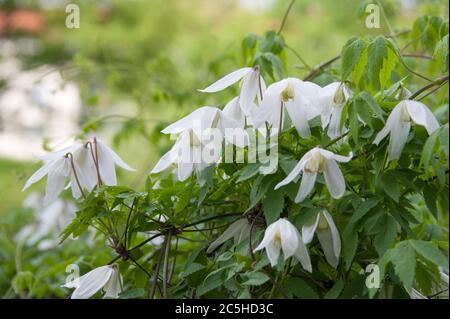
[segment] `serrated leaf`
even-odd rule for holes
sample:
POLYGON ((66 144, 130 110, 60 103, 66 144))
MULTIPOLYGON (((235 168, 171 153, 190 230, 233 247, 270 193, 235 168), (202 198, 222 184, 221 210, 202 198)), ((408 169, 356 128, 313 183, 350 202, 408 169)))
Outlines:
POLYGON ((263 206, 264 214, 266 221, 268 225, 274 222, 279 219, 280 215, 283 210, 284 204, 284 192, 281 190, 275 190, 277 191, 272 191, 267 194, 263 200, 263 206))
POLYGON ((342 59, 341 68, 341 72, 342 80, 346 80, 351 73, 359 61, 366 46, 366 44, 364 40, 360 38, 352 38, 343 47, 341 55, 342 59))
POLYGON ((441 267, 448 271, 449 269, 449 263, 448 258, 445 257, 443 253, 430 242, 418 240, 410 240, 410 243, 419 255, 436 265, 436 266, 441 267))

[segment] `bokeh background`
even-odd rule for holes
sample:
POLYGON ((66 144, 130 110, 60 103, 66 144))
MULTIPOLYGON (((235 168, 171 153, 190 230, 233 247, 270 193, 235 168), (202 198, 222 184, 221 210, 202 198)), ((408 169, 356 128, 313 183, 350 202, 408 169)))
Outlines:
MULTIPOLYGON (((158 133, 164 125, 193 109, 203 105, 222 105, 237 92, 232 89, 217 95, 206 95, 195 92, 220 76, 246 64, 241 42, 250 34, 263 35, 266 31, 278 29, 290 0, 104 0, 100 1, 26 0, 0 0, 0 266, 0 297, 26 297, 63 296, 64 292, 48 278, 59 272, 64 272, 64 266, 55 262, 55 266, 37 274, 35 270, 45 257, 48 264, 65 258, 67 262, 85 247, 75 243, 57 254, 43 254, 37 257, 36 252, 16 243, 22 238, 16 235, 28 224, 35 221, 34 210, 45 211, 36 192, 43 190, 45 183, 41 182, 25 192, 21 191, 26 179, 40 166, 34 155, 59 148, 80 136, 94 134, 109 142, 125 160, 139 171, 120 175, 120 183, 137 188, 143 187, 146 176, 159 157, 170 145, 168 138, 158 133), (80 9, 80 28, 70 29, 65 26, 67 3, 76 3, 80 9)), ((287 44, 299 54, 310 67, 339 54, 344 43, 352 36, 390 33, 385 22, 380 29, 367 29, 363 2, 352 0, 296 0, 282 33, 287 44)), ((420 14, 448 14, 448 1, 383 0, 384 14, 396 31, 408 30, 420 14)), ((289 76, 303 77, 308 71, 292 50, 286 50, 287 72, 289 76)), ((62 202, 41 219, 54 220, 54 211, 64 209, 73 210, 68 203, 62 202)), ((55 246, 50 243, 40 244, 42 250, 55 246)), ((34 245, 39 238, 27 244, 34 245)), ((59 227, 53 222, 49 227, 59 227)))

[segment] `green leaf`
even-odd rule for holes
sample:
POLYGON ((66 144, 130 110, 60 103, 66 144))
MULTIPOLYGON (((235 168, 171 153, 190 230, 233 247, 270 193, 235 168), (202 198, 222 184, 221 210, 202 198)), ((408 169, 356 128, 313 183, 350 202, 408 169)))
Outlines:
POLYGON ((342 235, 343 243, 343 251, 344 261, 346 266, 346 270, 350 269, 354 256, 355 256, 358 245, 358 234, 354 226, 354 225, 349 223, 345 229, 342 235))
POLYGON ((380 85, 382 90, 391 84, 391 75, 395 68, 398 62, 398 57, 396 53, 390 48, 388 48, 387 52, 387 56, 383 61, 383 65, 380 71, 379 76, 380 85))
POLYGON ((341 277, 330 290, 324 295, 323 299, 337 299, 341 293, 344 288, 344 281, 341 277))
POLYGON ((377 234, 374 239, 374 244, 379 256, 383 256, 389 247, 394 241, 397 235, 398 229, 398 225, 395 219, 391 215, 387 214, 382 214, 378 220, 378 226, 377 224, 379 230, 377 234))
POLYGON ((403 241, 394 248, 390 256, 390 260, 394 266, 395 272, 402 282, 407 290, 411 288, 414 278, 415 274, 416 258, 414 249, 409 243, 409 241, 403 241))
POLYGON ((360 204, 356 210, 353 214, 349 222, 349 224, 353 224, 360 220, 362 218, 373 208, 380 202, 380 198, 376 197, 371 197, 360 204))
POLYGON ((184 271, 180 274, 180 277, 186 277, 192 274, 205 268, 205 266, 199 263, 193 262, 189 262, 187 263, 186 263, 184 271))
POLYGON ((398 182, 398 178, 396 176, 395 172, 391 171, 387 171, 385 172, 384 172, 380 179, 380 186, 384 192, 396 202, 398 203, 399 202, 400 194, 400 186, 398 182))
POLYGON ((342 50, 341 56, 342 56, 341 70, 341 74, 342 80, 346 80, 353 70, 359 61, 362 54, 366 46, 366 44, 364 40, 360 38, 352 38, 345 44, 342 50))
POLYGON ((243 283, 243 285, 254 286, 259 286, 263 284, 269 280, 269 277, 265 274, 261 272, 253 272, 251 273, 246 275, 248 279, 248 280, 243 283))
POLYGON ((368 51, 368 66, 367 73, 369 80, 372 85, 373 89, 378 89, 380 82, 380 72, 383 66, 383 62, 387 57, 388 51, 385 38, 382 36, 378 36, 369 44, 368 51))
POLYGON ((119 294, 119 298, 124 299, 133 299, 141 297, 143 297, 145 293, 145 290, 142 288, 133 288, 135 289, 130 289, 122 292, 122 293, 119 294))
POLYGON ((266 220, 267 224, 270 224, 274 222, 279 219, 280 215, 283 210, 284 204, 284 192, 281 190, 275 190, 277 191, 272 191, 268 193, 262 201, 263 205, 264 213, 266 220))
POLYGON ((448 271, 449 269, 449 263, 448 258, 445 257, 443 253, 430 242, 418 240, 410 240, 411 245, 416 251, 420 255, 424 258, 436 265, 436 266, 441 267, 448 271))
POLYGON ((319 299, 319 296, 315 290, 305 281, 299 278, 293 277, 292 279, 292 277, 284 284, 283 288, 288 292, 292 294, 296 297, 302 299, 319 299))

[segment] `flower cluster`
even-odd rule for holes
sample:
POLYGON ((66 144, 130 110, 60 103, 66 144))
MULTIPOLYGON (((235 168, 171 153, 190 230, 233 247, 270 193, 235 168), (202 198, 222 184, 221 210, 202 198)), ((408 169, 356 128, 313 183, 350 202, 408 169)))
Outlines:
MULTIPOLYGON (((195 171, 198 177, 206 167, 220 162, 220 151, 209 162, 202 157, 202 146, 213 151, 221 148, 223 141, 242 147, 248 146, 249 140, 244 139, 247 143, 238 143, 227 135, 226 128, 241 129, 251 127, 264 135, 267 127, 271 134, 283 131, 290 121, 301 138, 310 138, 311 133, 309 121, 316 117, 320 117, 322 127, 331 139, 339 138, 347 129, 341 125, 343 109, 347 102, 352 96, 352 92, 345 82, 334 82, 323 87, 314 83, 294 78, 286 78, 267 87, 258 66, 241 68, 223 77, 200 92, 211 93, 221 91, 241 80, 240 93, 227 104, 223 110, 209 106, 202 107, 164 129, 161 133, 178 135, 177 141, 171 150, 162 157, 152 171, 154 173, 176 169, 178 181, 184 181, 195 171), (219 137, 211 144, 211 139, 205 138, 204 130, 217 129, 219 137)), ((281 249, 286 259, 294 255, 306 270, 312 271, 309 256, 305 244, 311 242, 313 235, 317 234, 327 260, 333 267, 337 267, 341 248, 340 238, 336 227, 330 214, 325 209, 303 226, 302 235, 285 217, 268 226, 262 241, 255 251, 265 248, 272 267, 276 265, 281 249)), ((294 202, 301 203, 313 190, 318 173, 323 173, 327 189, 333 198, 341 198, 345 191, 345 180, 337 162, 345 163, 350 161, 354 155, 341 156, 318 146, 306 152, 288 176, 275 186, 275 190, 292 182, 302 175, 300 187, 294 202)), ((398 159, 405 144, 412 123, 424 126, 430 134, 440 126, 429 109, 422 103, 410 100, 402 100, 392 111, 383 130, 379 132, 373 143, 377 144, 391 132, 391 138, 388 150, 390 160, 398 159)), ((217 240, 210 245, 209 252, 230 238, 240 238, 242 231, 249 226, 244 222, 235 222, 217 240)))
MULTIPOLYGON (((184 181, 195 173, 198 178, 207 167, 220 163, 223 143, 233 145, 238 148, 250 147, 252 142, 245 131, 250 128, 265 137, 275 136, 292 124, 302 139, 311 138, 310 119, 320 118, 322 128, 331 140, 344 138, 348 130, 342 124, 343 109, 352 96, 350 88, 344 82, 335 82, 323 87, 314 83, 294 78, 284 79, 267 87, 258 66, 242 68, 225 76, 201 91, 207 93, 218 92, 240 81, 240 93, 223 108, 204 106, 165 128, 162 133, 176 135, 176 143, 158 162, 150 173, 174 172, 177 180, 184 181), (236 131, 241 132, 241 136, 236 136, 236 131)), ((32 175, 26 183, 24 190, 47 175, 45 202, 49 203, 55 200, 65 188, 71 188, 73 197, 77 199, 101 185, 116 185, 115 164, 126 170, 133 170, 111 149, 97 138, 85 143, 76 143, 66 148, 38 158, 44 161, 44 165, 32 175)), ((265 249, 271 265, 276 266, 282 250, 285 260, 294 256, 306 271, 312 272, 312 266, 307 246, 316 234, 327 262, 335 269, 339 263, 341 244, 339 233, 331 215, 324 209, 302 225, 301 233, 287 218, 281 218, 267 227, 262 240, 254 251, 265 249)), ((342 156, 317 146, 305 153, 287 176, 275 186, 275 190, 301 178, 300 185, 295 202, 302 203, 313 190, 318 173, 322 173, 329 193, 334 198, 342 198, 346 188, 345 178, 337 162, 348 163, 354 155, 342 156)), ((384 127, 372 142, 376 145, 390 133, 389 160, 398 159, 406 142, 412 124, 424 126, 430 135, 438 128, 439 124, 429 109, 422 103, 410 100, 402 100, 391 112, 384 127)), ((74 282, 68 282, 65 287, 76 288, 71 298, 88 298, 103 288, 107 297, 117 297, 122 289, 122 280, 116 264, 98 267, 74 282)), ((250 226, 246 219, 237 220, 218 238, 210 245, 207 252, 211 252, 220 245, 231 238, 238 242, 248 238, 250 226)))

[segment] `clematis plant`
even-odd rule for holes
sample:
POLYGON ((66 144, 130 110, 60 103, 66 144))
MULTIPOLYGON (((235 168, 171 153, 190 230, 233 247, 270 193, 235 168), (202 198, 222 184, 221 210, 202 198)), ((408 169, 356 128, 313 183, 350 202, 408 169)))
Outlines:
POLYGON ((115 166, 116 165, 129 171, 135 171, 129 166, 110 148, 100 140, 94 138, 93 141, 89 141, 85 144, 77 142, 68 147, 43 156, 37 157, 44 161, 44 165, 33 174, 26 182, 23 191, 47 175, 45 203, 49 203, 58 197, 65 187, 71 187, 73 197, 77 199, 85 195, 84 191, 92 191, 96 184, 117 185, 115 166))
POLYGON ((285 116, 284 111, 285 109, 292 123, 302 138, 309 138, 311 134, 308 121, 320 114, 317 98, 320 93, 320 86, 314 83, 300 80, 295 78, 287 78, 269 86, 264 94, 258 114, 255 120, 256 127, 264 127, 264 123, 269 123, 272 127, 282 131, 284 127, 285 116))
POLYGON ((302 226, 302 237, 305 244, 309 244, 312 240, 315 233, 316 234, 322 247, 325 257, 329 264, 335 268, 336 268, 339 263, 339 259, 341 250, 341 242, 340 238, 339 233, 331 215, 325 210, 323 210, 302 226))
POLYGON ((319 104, 321 116, 322 128, 325 129, 328 125, 327 135, 331 138, 338 138, 341 134, 341 122, 342 112, 344 107, 346 103, 352 95, 352 93, 346 84, 341 82, 333 82, 322 88, 320 94, 319 100, 320 100, 319 104))
POLYGON ((254 252, 265 249, 271 265, 274 266, 278 263, 281 249, 284 255, 284 260, 286 260, 293 255, 298 260, 299 260, 303 268, 308 271, 312 272, 311 262, 308 251, 298 230, 290 221, 285 218, 280 218, 279 220, 269 225, 265 231, 264 237, 259 245, 255 248, 254 252))
POLYGON ((439 123, 427 106, 419 102, 411 100, 403 100, 397 104, 390 114, 383 129, 378 133, 373 143, 377 145, 388 135, 390 135, 389 147, 388 148, 388 156, 389 160, 394 160, 399 159, 402 151, 407 141, 410 130, 412 124, 424 126, 430 136, 439 127, 439 123))
POLYGON ((255 111, 255 101, 258 97, 260 102, 262 95, 265 91, 266 87, 265 82, 261 75, 259 65, 254 67, 246 67, 236 70, 220 79, 204 89, 199 89, 200 92, 208 93, 212 93, 220 91, 234 84, 242 79, 241 89, 239 97, 241 109, 247 117, 252 117, 255 111))
POLYGON ((351 153, 348 157, 335 154, 319 147, 315 147, 304 155, 292 171, 288 174, 286 178, 276 185, 275 190, 292 182, 297 177, 302 173, 302 178, 299 190, 295 199, 297 203, 302 201, 309 195, 313 188, 317 177, 317 173, 323 172, 326 184, 326 185, 332 197, 341 198, 345 191, 345 179, 337 163, 338 162, 349 162, 353 156, 351 153))
POLYGON ((71 288, 75 288, 71 296, 71 299, 88 299, 101 290, 105 292, 102 298, 118 298, 123 286, 122 277, 116 264, 99 267, 91 271, 80 277, 66 283, 63 287, 71 288))

